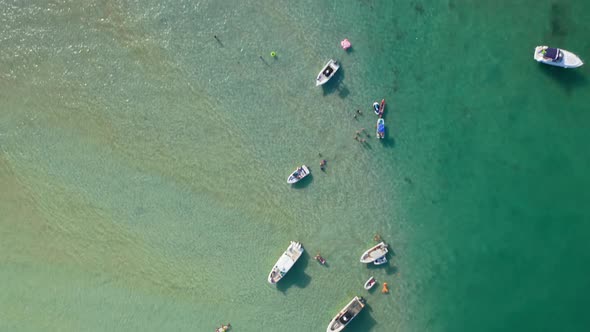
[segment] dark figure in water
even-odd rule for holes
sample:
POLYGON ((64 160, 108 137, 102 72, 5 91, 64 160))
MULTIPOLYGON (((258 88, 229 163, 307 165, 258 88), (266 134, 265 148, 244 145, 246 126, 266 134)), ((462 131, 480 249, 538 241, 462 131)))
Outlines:
POLYGON ((322 160, 320 163, 320 169, 323 171, 325 171, 326 164, 327 162, 326 160, 322 160))
POLYGON ((320 254, 319 252, 314 258, 321 264, 323 265, 327 262, 326 261, 320 254))

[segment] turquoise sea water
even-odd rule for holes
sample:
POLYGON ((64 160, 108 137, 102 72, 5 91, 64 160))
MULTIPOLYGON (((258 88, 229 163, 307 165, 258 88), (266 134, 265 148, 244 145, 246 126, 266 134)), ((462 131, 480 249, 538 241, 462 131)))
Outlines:
POLYGON ((589 201, 588 112, 588 66, 569 71, 540 65, 531 60, 534 46, 544 44, 562 47, 590 60, 589 22, 590 5, 581 1, 285 1, 0 1, 0 285, 0 331, 211 331, 221 323, 231 322, 235 331, 324 331, 329 320, 355 295, 365 296, 368 306, 346 331, 585 331, 590 322, 583 309, 587 308, 590 218, 584 203, 589 201), (308 252, 276 288, 266 282, 267 273, 291 240, 301 240, 308 252), (376 232, 390 244, 393 254, 387 267, 367 267, 357 262, 361 253, 372 245, 376 232), (375 140, 372 101, 387 98, 387 137, 382 143, 375 140), (325 88, 314 87, 316 74, 330 57, 340 60, 343 68, 325 88), (293 188, 284 183, 288 174, 302 162, 312 167, 311 179, 293 188), (365 291, 361 286, 370 275, 390 285, 390 295, 365 291), (363 127, 371 134, 363 145, 352 138, 363 127), (353 43, 353 51, 345 53, 338 44, 345 37, 353 43), (319 251, 329 261, 325 268, 311 258, 319 251), (319 171, 319 160, 328 159, 327 172, 319 171), (356 108, 364 112, 354 120, 356 108))

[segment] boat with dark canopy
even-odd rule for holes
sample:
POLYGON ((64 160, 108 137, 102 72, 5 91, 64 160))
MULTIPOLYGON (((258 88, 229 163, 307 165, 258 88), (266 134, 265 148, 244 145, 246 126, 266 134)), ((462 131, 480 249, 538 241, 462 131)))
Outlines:
POLYGON ((575 54, 565 50, 557 48, 553 48, 546 46, 536 46, 534 54, 534 59, 539 62, 550 65, 555 66, 566 68, 574 68, 579 67, 583 65, 583 61, 575 54))
POLYGON ((355 296, 352 301, 347 304, 330 322, 327 329, 327 332, 338 332, 343 330, 358 314, 364 308, 365 304, 365 300, 361 297, 355 296))
POLYGON ((328 61, 328 62, 322 69, 318 75, 316 79, 316 86, 319 86, 324 84, 330 80, 335 74, 340 67, 339 63, 335 60, 332 59, 328 61))
POLYGON ((287 183, 289 184, 293 184, 298 182, 305 177, 310 174, 310 170, 309 169, 306 165, 301 165, 303 166, 299 167, 288 176, 287 183))

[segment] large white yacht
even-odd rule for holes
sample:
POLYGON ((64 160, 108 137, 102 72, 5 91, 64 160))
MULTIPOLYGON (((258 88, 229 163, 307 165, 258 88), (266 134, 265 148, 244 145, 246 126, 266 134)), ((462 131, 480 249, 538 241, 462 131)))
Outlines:
POLYGON ((295 263, 301 256, 304 251, 301 243, 293 241, 291 241, 290 245, 284 253, 283 253, 274 266, 268 276, 268 283, 275 284, 282 279, 295 263))

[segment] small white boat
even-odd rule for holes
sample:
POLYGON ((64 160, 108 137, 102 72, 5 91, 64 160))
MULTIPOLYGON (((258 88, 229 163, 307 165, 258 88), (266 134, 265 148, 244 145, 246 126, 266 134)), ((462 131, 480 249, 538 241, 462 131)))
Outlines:
POLYGON ((555 66, 566 68, 574 68, 579 67, 583 65, 583 61, 575 54, 565 50, 557 48, 551 48, 547 46, 536 46, 534 54, 534 59, 539 62, 550 65, 555 66))
POLYGON ((361 264, 362 263, 372 263, 376 260, 384 256, 388 253, 388 246, 384 242, 380 242, 380 243, 369 249, 363 253, 360 259, 361 264))
POLYGON ((372 263, 375 265, 381 265, 386 263, 387 261, 387 259, 385 255, 377 259, 372 263))
POLYGON ((328 62, 320 72, 317 77, 316 80, 316 86, 319 86, 324 84, 330 80, 334 75, 340 67, 339 63, 335 60, 332 59, 328 61, 328 62))
POLYGON ((215 332, 225 332, 229 331, 229 330, 231 326, 231 325, 229 322, 227 325, 223 325, 215 330, 215 332))
POLYGON ((376 283, 376 279, 372 276, 365 282, 364 287, 366 290, 370 290, 376 283))
POLYGON ((363 309, 365 305, 365 300, 361 297, 354 297, 351 302, 348 303, 330 322, 326 331, 329 332, 338 332, 343 330, 358 314, 363 309))
POLYGON ((301 256, 304 251, 301 243, 293 241, 291 241, 290 245, 284 253, 283 253, 274 266, 268 276, 268 283, 275 284, 283 278, 301 256))
POLYGON ((384 119, 380 117, 377 122, 377 126, 376 135, 377 138, 382 139, 385 137, 385 126, 384 119))
POLYGON ((289 184, 293 184, 298 182, 305 177, 311 173, 306 165, 302 165, 301 167, 297 168, 294 172, 290 174, 287 180, 288 185, 289 184))

